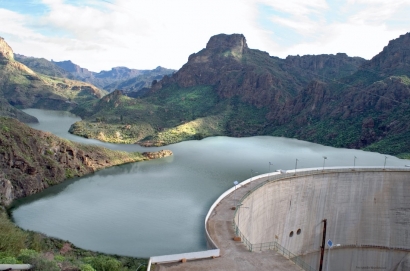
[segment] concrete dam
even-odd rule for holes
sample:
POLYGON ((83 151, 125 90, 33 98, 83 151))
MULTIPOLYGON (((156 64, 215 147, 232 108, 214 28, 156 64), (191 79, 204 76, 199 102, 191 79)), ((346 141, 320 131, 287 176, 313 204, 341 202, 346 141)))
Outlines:
POLYGON ((322 264, 322 270, 342 271, 349 270, 388 270, 401 271, 410 270, 410 170, 406 168, 365 168, 349 169, 336 168, 332 169, 314 169, 268 176, 265 181, 252 189, 240 200, 234 218, 235 229, 246 246, 252 251, 267 250, 276 244, 293 254, 288 258, 299 258, 312 268, 304 270, 319 270, 322 264), (330 247, 326 243, 321 265, 321 245, 330 241, 334 244, 330 247))

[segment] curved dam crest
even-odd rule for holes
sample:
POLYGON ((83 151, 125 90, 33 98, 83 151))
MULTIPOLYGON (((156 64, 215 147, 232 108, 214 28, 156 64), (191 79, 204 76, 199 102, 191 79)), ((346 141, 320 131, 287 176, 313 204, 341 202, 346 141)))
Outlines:
POLYGON ((331 250, 327 245, 325 253, 325 266, 331 270, 392 270, 399 271, 410 270, 410 170, 405 168, 399 169, 387 168, 389 169, 356 169, 313 171, 299 172, 295 175, 291 174, 287 177, 276 181, 267 181, 257 189, 245 197, 241 202, 243 208, 236 212, 235 221, 241 232, 257 251, 260 243, 276 242, 302 259, 317 271, 319 267, 320 250, 323 236, 323 220, 327 219, 326 236, 326 241, 331 239, 334 245, 331 250))

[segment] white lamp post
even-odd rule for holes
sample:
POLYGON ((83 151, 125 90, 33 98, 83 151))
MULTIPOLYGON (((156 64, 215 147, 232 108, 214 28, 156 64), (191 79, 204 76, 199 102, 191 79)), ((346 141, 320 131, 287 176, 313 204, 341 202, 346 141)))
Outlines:
POLYGON ((270 167, 273 165, 270 161, 269 164, 269 174, 268 178, 270 181, 270 175, 271 171, 270 167))
POLYGON ((323 162, 323 166, 322 170, 324 170, 325 164, 325 160, 328 158, 325 156, 323 156, 323 160, 324 158, 323 162))
POLYGON ((252 176, 251 180, 251 184, 250 188, 251 192, 253 188, 253 180, 254 176, 258 174, 258 172, 256 172, 251 169, 252 176))
POLYGON ((236 186, 238 185, 238 181, 236 180, 233 182, 235 187, 234 193, 234 197, 235 207, 237 206, 236 193, 236 186))
POLYGON ((297 165, 297 164, 299 160, 297 159, 296 158, 295 169, 295 174, 293 175, 296 175, 297 165))

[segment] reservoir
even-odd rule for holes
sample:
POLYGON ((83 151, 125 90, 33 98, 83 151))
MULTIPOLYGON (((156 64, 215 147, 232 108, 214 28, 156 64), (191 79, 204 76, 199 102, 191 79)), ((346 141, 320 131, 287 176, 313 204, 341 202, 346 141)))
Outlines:
POLYGON ((340 149, 302 141, 277 137, 263 136, 245 138, 213 137, 197 141, 187 141, 159 148, 146 148, 136 145, 110 144, 78 137, 68 133, 69 126, 80 118, 65 112, 30 109, 24 111, 38 118, 41 123, 31 125, 33 128, 51 132, 61 137, 82 143, 103 145, 108 148, 127 151, 153 151, 163 149, 173 150, 174 156, 151 161, 135 163, 109 168, 90 175, 70 180, 40 193, 17 201, 12 213, 13 220, 22 228, 36 231, 71 242, 82 248, 113 254, 141 257, 206 250, 203 224, 205 216, 210 206, 219 195, 232 186, 235 180, 242 181, 256 175, 280 169, 294 169, 297 161, 297 168, 322 167, 325 161, 325 166, 353 166, 355 157, 356 166, 386 166, 404 166, 409 161, 382 154, 346 149, 340 149))

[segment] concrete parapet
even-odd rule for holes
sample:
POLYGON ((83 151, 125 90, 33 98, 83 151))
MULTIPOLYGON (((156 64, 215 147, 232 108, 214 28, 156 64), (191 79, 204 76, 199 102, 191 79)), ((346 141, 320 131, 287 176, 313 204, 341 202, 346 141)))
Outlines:
POLYGON ((326 238, 341 246, 326 252, 326 258, 331 253, 331 257, 324 260, 334 262, 331 270, 357 270, 365 268, 371 269, 406 270, 410 262, 406 262, 410 248, 410 170, 405 168, 388 168, 384 169, 367 168, 314 170, 293 173, 283 174, 280 179, 265 182, 245 197, 241 202, 243 208, 238 208, 235 217, 235 221, 241 232, 251 244, 256 244, 276 241, 281 245, 293 253, 302 257, 313 267, 318 267, 321 242, 322 242, 323 219, 327 219, 327 234, 326 238), (398 269, 390 269, 394 266, 398 269))

